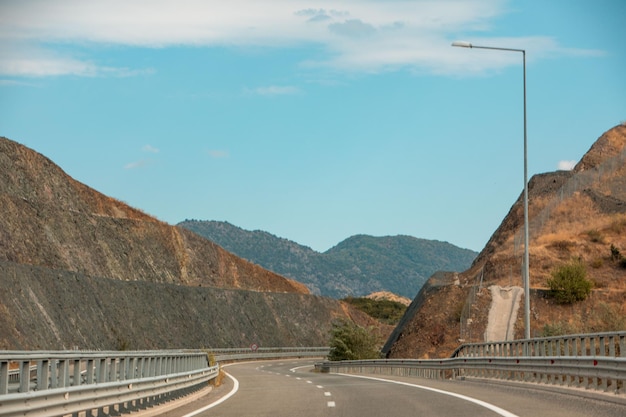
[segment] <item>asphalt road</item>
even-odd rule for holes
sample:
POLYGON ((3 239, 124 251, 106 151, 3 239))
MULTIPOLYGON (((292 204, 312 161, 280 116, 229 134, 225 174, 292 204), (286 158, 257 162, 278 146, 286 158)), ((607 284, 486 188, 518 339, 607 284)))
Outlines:
POLYGON ((522 388, 500 383, 487 383, 471 381, 440 381, 416 378, 358 376, 313 373, 312 360, 282 360, 233 364, 224 368, 232 378, 227 378, 224 384, 206 396, 175 411, 162 414, 163 417, 190 417, 199 416, 240 417, 244 416, 301 417, 325 416, 360 417, 424 416, 513 417, 576 417, 581 416, 621 417, 626 416, 626 405, 585 398, 578 393, 564 394, 553 392, 541 387, 522 388))

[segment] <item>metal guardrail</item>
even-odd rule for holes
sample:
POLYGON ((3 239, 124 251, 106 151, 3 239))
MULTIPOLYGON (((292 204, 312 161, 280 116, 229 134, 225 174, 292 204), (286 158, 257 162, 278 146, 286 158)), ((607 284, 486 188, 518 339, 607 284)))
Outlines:
POLYGON ((528 356, 591 356, 626 357, 626 331, 620 332, 608 332, 593 334, 579 334, 550 337, 493 342, 464 344, 458 347, 451 357, 505 357, 528 356))
POLYGON ((262 359, 282 358, 295 357, 327 357, 330 351, 329 347, 286 348, 285 348, 252 348, 244 349, 240 348, 228 349, 217 349, 209 351, 215 356, 217 361, 222 362, 262 359))
POLYGON ((316 369, 322 372, 365 373, 445 379, 472 377, 555 385, 563 387, 582 388, 613 393, 626 400, 626 331, 594 334, 575 335, 514 341, 492 342, 462 345, 455 352, 452 358, 446 359, 419 360, 415 359, 393 360, 329 361, 316 364, 316 369))
POLYGON ((219 374, 219 366, 209 366, 206 352, 164 351, 124 352, 90 352, 68 351, 44 352, 4 352, 0 353, 0 416, 26 415, 31 416, 57 416, 99 409, 99 414, 112 412, 121 413, 163 402, 182 394, 199 388, 219 374))
POLYGON ((0 417, 23 415, 38 417, 62 416, 87 411, 97 410, 98 415, 113 414, 117 415, 165 402, 199 389, 219 374, 219 365, 209 366, 210 355, 217 361, 228 361, 294 357, 322 357, 328 354, 330 348, 257 348, 252 349, 215 349, 211 351, 185 351, 181 350, 121 352, 47 351, 0 351, 0 417))
POLYGON ((487 358, 472 357, 435 360, 374 360, 325 362, 316 364, 316 370, 323 372, 346 373, 366 373, 388 375, 421 377, 433 379, 448 379, 469 377, 494 379, 545 384, 599 390, 605 392, 612 392, 618 395, 624 395, 626 376, 626 358, 590 357, 564 357, 531 357, 515 358, 511 357, 487 358))

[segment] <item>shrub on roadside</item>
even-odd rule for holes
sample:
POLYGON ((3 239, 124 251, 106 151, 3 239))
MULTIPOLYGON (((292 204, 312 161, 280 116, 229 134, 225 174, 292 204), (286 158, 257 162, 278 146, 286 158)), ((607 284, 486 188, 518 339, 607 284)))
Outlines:
POLYGON ((579 260, 575 260, 567 264, 562 265, 553 270, 551 274, 552 278, 548 279, 548 285, 550 289, 550 293, 559 304, 571 304, 575 302, 585 300, 590 293, 593 283, 586 278, 586 269, 583 263, 579 260))
POLYGON ((332 323, 330 347, 329 360, 333 361, 346 360, 376 359, 380 358, 379 338, 372 330, 361 327, 352 322, 345 320, 342 320, 332 323))

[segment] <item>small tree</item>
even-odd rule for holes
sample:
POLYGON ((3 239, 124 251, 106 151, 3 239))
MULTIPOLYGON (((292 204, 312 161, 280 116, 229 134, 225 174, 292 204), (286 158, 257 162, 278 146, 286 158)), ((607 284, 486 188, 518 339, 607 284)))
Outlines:
POLYGON ((592 282, 586 279, 586 270, 584 265, 579 259, 563 265, 556 268, 551 274, 552 278, 547 280, 551 295, 555 298, 558 303, 565 304, 569 304, 586 299, 591 292, 592 282))
POLYGON ((352 322, 345 320, 337 321, 332 324, 329 359, 330 361, 347 360, 375 359, 380 358, 379 339, 371 330, 359 326, 352 322))

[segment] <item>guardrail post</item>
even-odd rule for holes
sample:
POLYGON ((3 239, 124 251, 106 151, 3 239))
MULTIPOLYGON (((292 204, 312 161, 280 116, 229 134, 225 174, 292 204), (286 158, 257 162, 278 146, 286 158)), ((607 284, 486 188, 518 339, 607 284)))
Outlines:
POLYGON ((79 359, 74 359, 73 361, 72 359, 73 365, 73 371, 72 384, 70 385, 77 386, 81 385, 81 369, 82 361, 79 359))
POLYGON ((50 380, 49 387, 52 388, 57 388, 59 383, 58 380, 58 360, 54 359, 49 360, 50 368, 50 380))
POLYGON ((99 383, 106 382, 106 370, 107 368, 106 363, 106 359, 104 358, 98 358, 96 361, 96 366, 95 371, 96 382, 99 383))
POLYGON ((616 357, 616 352, 617 336, 615 336, 611 335, 610 337, 609 335, 609 351, 608 353, 609 357, 616 357))
POLYGON ((94 372, 95 364, 93 359, 87 359, 86 364, 85 384, 89 385, 94 383, 94 372))
POLYGON ((606 356, 606 339, 605 337, 601 335, 598 339, 598 356, 606 356))
POLYGON ((20 381, 19 392, 28 392, 30 388, 30 361, 20 361, 19 365, 20 377, 20 381))
POLYGON ((59 387, 68 387, 69 385, 69 363, 68 359, 63 359, 59 361, 59 387))
POLYGON ((37 362, 37 390, 43 390, 48 389, 49 380, 50 364, 49 360, 44 359, 37 362))
POLYGON ((118 371, 118 377, 120 381, 126 380, 127 378, 128 366, 128 358, 126 357, 121 357, 123 358, 119 358, 118 371))
POLYGON ((7 361, 1 361, 0 364, 0 395, 4 395, 8 393, 9 379, 9 362, 7 361))
POLYGON ((110 360, 110 364, 108 372, 108 381, 116 381, 117 379, 117 370, 118 366, 117 359, 115 358, 111 358, 110 360))

